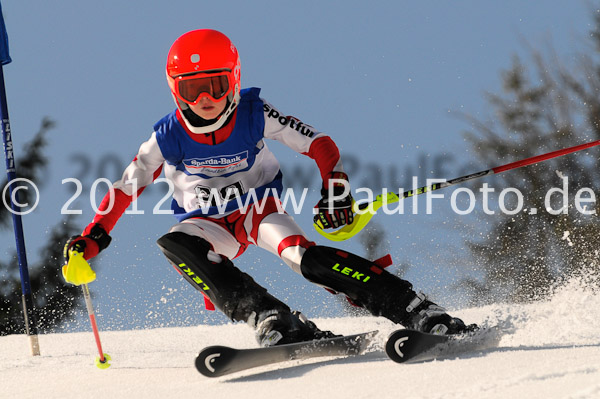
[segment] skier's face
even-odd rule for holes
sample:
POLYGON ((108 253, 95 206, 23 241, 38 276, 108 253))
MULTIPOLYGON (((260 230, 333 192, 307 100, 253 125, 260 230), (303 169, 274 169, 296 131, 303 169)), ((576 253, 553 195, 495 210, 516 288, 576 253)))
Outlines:
POLYGON ((190 109, 197 115, 205 120, 209 120, 217 118, 224 110, 227 104, 227 101, 214 102, 209 98, 203 95, 197 104, 193 105, 189 105, 190 109))

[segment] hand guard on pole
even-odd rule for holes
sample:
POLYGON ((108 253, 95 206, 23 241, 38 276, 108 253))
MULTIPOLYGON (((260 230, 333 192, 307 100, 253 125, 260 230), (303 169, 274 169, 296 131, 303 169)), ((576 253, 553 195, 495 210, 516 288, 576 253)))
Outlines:
POLYGON ((66 282, 76 285, 87 284, 95 280, 96 274, 91 268, 86 260, 94 257, 111 243, 111 238, 105 230, 98 224, 89 225, 84 231, 83 235, 79 235, 71 237, 64 246, 64 254, 65 264, 62 269, 63 276, 66 282))
POLYGON ((353 199, 350 190, 350 186, 347 174, 340 172, 332 172, 323 184, 321 191, 322 198, 315 207, 318 211, 314 218, 314 222, 325 228, 336 228, 352 223, 354 219, 353 206, 353 199))
POLYGON ((74 250, 69 250, 69 259, 67 264, 63 266, 62 271, 63 276, 66 282, 75 285, 87 284, 94 281, 96 278, 96 273, 91 268, 87 261, 84 259, 83 254, 74 250))

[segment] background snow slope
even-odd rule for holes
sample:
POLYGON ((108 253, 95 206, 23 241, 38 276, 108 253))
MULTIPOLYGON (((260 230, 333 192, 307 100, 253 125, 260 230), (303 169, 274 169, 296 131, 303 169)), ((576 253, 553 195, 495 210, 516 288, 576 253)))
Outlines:
POLYGON ((552 300, 529 305, 497 305, 453 312, 470 322, 500 324, 509 331, 497 348, 448 359, 403 365, 390 362, 381 350, 385 338, 395 327, 391 322, 380 318, 359 317, 316 319, 318 326, 342 333, 354 333, 378 328, 381 332, 371 352, 359 357, 343 359, 328 358, 306 362, 293 361, 215 379, 210 379, 198 374, 193 366, 194 357, 203 346, 217 344, 244 347, 255 347, 252 330, 243 324, 123 331, 100 331, 105 351, 112 356, 112 366, 105 371, 94 367, 95 347, 92 332, 49 334, 40 337, 42 357, 31 357, 28 353, 28 344, 24 335, 0 337, 0 396, 4 398, 245 398, 425 398, 429 399, 440 398, 600 398, 600 295, 575 283, 555 294, 552 300))

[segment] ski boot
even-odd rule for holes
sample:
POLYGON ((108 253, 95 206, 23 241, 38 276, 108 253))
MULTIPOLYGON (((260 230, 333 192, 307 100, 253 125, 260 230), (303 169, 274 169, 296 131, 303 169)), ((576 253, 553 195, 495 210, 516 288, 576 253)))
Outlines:
POLYGON ((405 323, 405 327, 419 331, 436 335, 453 334, 461 334, 471 332, 478 329, 477 324, 466 325, 461 319, 448 315, 445 309, 430 301, 421 293, 417 293, 406 309, 410 316, 405 323))
POLYGON ((301 313, 297 311, 292 312, 279 310, 270 310, 259 313, 255 326, 256 330, 256 339, 261 347, 266 347, 278 345, 336 337, 340 335, 334 335, 331 331, 323 331, 317 328, 316 324, 309 320, 301 313))

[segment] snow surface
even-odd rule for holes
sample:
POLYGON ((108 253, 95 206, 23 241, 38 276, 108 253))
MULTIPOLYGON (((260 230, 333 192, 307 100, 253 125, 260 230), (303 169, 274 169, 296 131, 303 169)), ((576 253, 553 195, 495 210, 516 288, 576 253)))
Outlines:
POLYGON ((316 319, 318 326, 340 333, 355 333, 373 329, 381 330, 377 341, 367 354, 352 358, 326 358, 307 362, 293 361, 213 379, 200 375, 193 366, 195 355, 204 346, 218 344, 240 347, 256 347, 252 330, 243 324, 123 331, 105 331, 100 333, 104 350, 113 358, 110 369, 102 370, 95 367, 96 346, 91 332, 40 335, 41 356, 30 357, 28 339, 22 335, 0 337, 0 398, 230 398, 343 398, 347 399, 370 398, 570 398, 585 399, 600 398, 600 294, 574 283, 552 296, 552 300, 526 305, 496 305, 453 312, 469 322, 499 324, 507 331, 499 347, 446 359, 403 365, 391 362, 381 350, 385 337, 397 327, 383 318, 355 317, 316 319))

